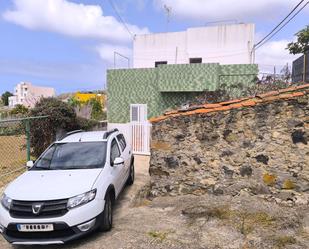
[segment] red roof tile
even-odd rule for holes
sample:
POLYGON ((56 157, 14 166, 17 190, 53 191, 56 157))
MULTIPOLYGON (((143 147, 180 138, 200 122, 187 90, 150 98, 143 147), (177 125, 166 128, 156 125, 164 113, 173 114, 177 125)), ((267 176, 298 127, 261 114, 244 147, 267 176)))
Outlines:
POLYGON ((296 90, 296 87, 294 86, 292 87, 287 88, 283 89, 281 89, 280 88, 279 93, 291 92, 296 90))
POLYGON ((279 97, 281 99, 286 99, 293 98, 294 97, 292 93, 282 93, 284 94, 280 94, 279 97))
POLYGON ((222 102, 219 104, 223 106, 228 105, 235 103, 238 103, 242 101, 241 99, 237 99, 233 100, 222 102))
POLYGON ((206 104, 202 106, 206 109, 210 109, 214 108, 221 107, 221 104, 206 104))
POLYGON ((261 103, 274 101, 282 99, 288 99, 300 97, 309 94, 309 83, 304 85, 295 87, 291 87, 277 91, 273 91, 266 93, 257 95, 256 97, 237 99, 229 101, 222 102, 220 103, 199 105, 190 107, 187 111, 185 110, 176 110, 167 112, 162 116, 150 119, 150 122, 155 123, 167 119, 171 117, 184 116, 200 114, 215 112, 223 111, 227 111, 233 109, 249 107, 257 105, 261 103))
POLYGON ((258 94, 257 97, 259 98, 263 98, 261 99, 266 98, 271 96, 275 96, 279 94, 279 91, 270 91, 272 92, 268 92, 263 94, 258 94))
POLYGON ((306 94, 302 92, 294 92, 293 95, 294 97, 298 97, 303 96, 306 94))
POLYGON ((296 86, 296 88, 297 90, 307 88, 309 88, 309 82, 308 84, 300 85, 301 86, 296 86))
POLYGON ((249 106, 253 106, 257 104, 256 101, 252 100, 247 100, 241 103, 241 105, 245 107, 249 106))

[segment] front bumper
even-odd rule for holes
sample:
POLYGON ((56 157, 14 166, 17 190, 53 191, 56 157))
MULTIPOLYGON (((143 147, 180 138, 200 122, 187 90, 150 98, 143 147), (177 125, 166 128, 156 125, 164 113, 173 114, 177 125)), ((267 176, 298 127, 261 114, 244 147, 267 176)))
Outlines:
POLYGON ((8 211, 0 204, 0 224, 2 227, 2 235, 7 241, 13 244, 33 245, 38 244, 42 245, 53 244, 63 244, 67 242, 83 236, 95 230, 98 226, 98 221, 104 207, 105 200, 96 199, 80 207, 72 209, 63 216, 51 218, 39 218, 35 219, 31 218, 27 219, 15 218, 11 217, 8 211), (16 224, 54 224, 54 231, 50 232, 18 232, 16 224), (96 223, 91 229, 85 232, 81 232, 78 228, 78 226, 96 218, 96 223))
POLYGON ((59 244, 63 244, 68 242, 82 237, 92 232, 97 229, 100 224, 101 217, 102 213, 99 216, 95 217, 96 221, 93 227, 92 227, 87 231, 83 232, 76 226, 71 227, 64 223, 58 222, 60 223, 53 223, 54 227, 54 231, 48 232, 19 232, 17 229, 17 223, 10 223, 8 227, 4 229, 2 234, 5 239, 10 243, 17 245, 44 245, 59 244))

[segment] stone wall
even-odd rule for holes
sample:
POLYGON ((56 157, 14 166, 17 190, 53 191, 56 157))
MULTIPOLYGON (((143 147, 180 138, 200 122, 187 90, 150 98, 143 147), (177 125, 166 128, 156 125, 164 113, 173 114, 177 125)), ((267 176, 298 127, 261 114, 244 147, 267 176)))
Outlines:
POLYGON ((171 196, 187 194, 202 195, 208 193, 218 195, 229 195, 236 196, 242 194, 259 195, 271 200, 289 205, 308 203, 309 185, 309 86, 303 87, 302 92, 265 94, 255 99, 246 100, 243 104, 236 104, 232 100, 227 107, 223 102, 220 108, 214 108, 213 111, 199 110, 167 117, 158 118, 153 124, 150 168, 151 182, 150 194, 154 197, 159 196, 171 196))

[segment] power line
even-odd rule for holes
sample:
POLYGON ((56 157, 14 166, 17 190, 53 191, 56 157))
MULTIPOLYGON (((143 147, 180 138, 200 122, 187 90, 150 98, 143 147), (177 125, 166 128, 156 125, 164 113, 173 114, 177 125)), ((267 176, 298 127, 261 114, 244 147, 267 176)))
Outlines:
POLYGON ((257 46, 263 42, 265 40, 279 27, 280 27, 281 24, 286 20, 287 20, 288 17, 292 15, 292 13, 306 0, 303 0, 299 2, 286 17, 270 32, 262 39, 257 43, 254 45, 257 46))
POLYGON ((261 44, 259 46, 255 46, 255 50, 259 48, 265 44, 271 39, 279 32, 299 14, 309 3, 309 1, 304 5, 303 6, 303 7, 296 12, 288 21, 284 23, 284 25, 274 33, 267 39, 261 44))
POLYGON ((113 2, 112 0, 108 0, 111 6, 115 12, 119 20, 120 20, 124 27, 130 35, 134 38, 135 36, 130 30, 123 18, 121 17, 120 13, 119 13, 117 8, 113 2))

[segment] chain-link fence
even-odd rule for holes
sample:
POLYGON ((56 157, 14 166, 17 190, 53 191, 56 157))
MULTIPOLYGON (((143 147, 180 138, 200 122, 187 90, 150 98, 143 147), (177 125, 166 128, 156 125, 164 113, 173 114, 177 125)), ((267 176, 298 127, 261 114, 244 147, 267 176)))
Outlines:
MULTIPOLYGON (((26 170, 25 166, 27 161, 31 159, 30 148, 30 143, 31 121, 36 118, 32 117, 28 118, 5 120, 0 120, 0 190, 5 186, 11 181, 21 174, 26 170)), ((44 117, 37 117, 40 118, 46 118, 44 117)))

